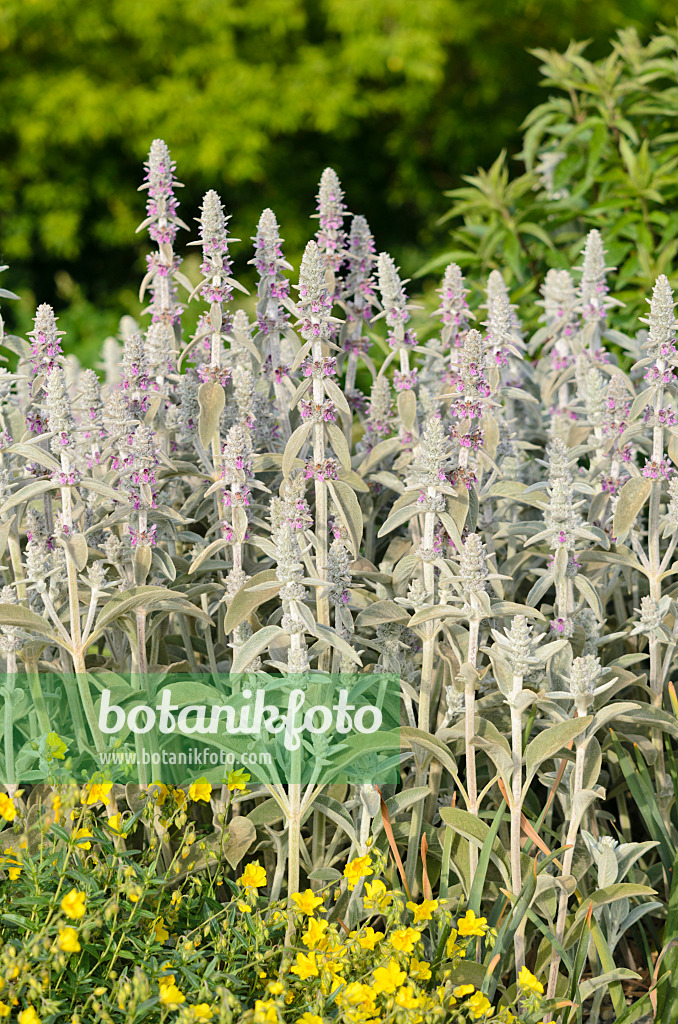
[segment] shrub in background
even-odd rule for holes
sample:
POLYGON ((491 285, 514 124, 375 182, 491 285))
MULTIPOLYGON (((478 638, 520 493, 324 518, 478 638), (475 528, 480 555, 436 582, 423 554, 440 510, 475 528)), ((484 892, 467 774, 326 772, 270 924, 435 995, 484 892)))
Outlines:
POLYGON ((572 42, 564 53, 539 49, 532 51, 541 61, 542 85, 553 93, 525 118, 521 158, 526 172, 517 176, 511 174, 504 151, 488 170, 467 178, 468 185, 445 194, 455 201, 444 219, 453 221, 454 251, 439 257, 432 265, 442 266, 452 258, 475 275, 506 267, 510 289, 522 295, 535 295, 548 268, 566 269, 574 264, 588 229, 604 229, 608 262, 617 269, 614 294, 625 303, 617 322, 625 329, 633 329, 644 309, 644 297, 659 274, 670 274, 678 245, 678 213, 674 207, 678 193, 678 147, 675 130, 678 101, 674 84, 678 41, 676 26, 664 28, 645 45, 631 27, 620 32, 607 57, 595 61, 585 58, 586 44, 572 42))

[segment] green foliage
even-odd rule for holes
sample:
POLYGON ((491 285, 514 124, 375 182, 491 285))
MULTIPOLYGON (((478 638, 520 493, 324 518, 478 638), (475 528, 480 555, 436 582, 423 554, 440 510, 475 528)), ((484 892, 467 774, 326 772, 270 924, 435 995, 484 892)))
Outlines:
MULTIPOLYGON (((214 185, 225 197, 227 209, 238 209, 233 233, 246 241, 264 201, 276 210, 290 254, 300 251, 307 236, 306 219, 319 170, 328 162, 338 169, 356 210, 370 208, 379 248, 394 248, 404 265, 418 265, 412 247, 431 238, 426 226, 440 211, 440 189, 452 187, 466 169, 491 160, 498 144, 516 145, 515 127, 531 105, 538 74, 528 46, 565 46, 571 37, 604 40, 615 27, 630 23, 647 33, 657 15, 654 0, 561 0, 555 7, 531 0, 429 0, 421 5, 404 0, 179 0, 169 4, 156 0, 91 0, 85 6, 77 0, 5 0, 0 11, 1 104, 0 231, 3 258, 12 263, 19 291, 30 290, 27 307, 45 300, 64 308, 76 302, 68 282, 55 285, 55 273, 65 270, 83 289, 77 315, 63 323, 90 347, 100 329, 85 314, 115 309, 137 314, 132 283, 142 266, 141 253, 130 244, 140 214, 138 168, 154 136, 166 138, 187 179, 181 208, 189 218, 206 188, 214 185)), ((663 4, 664 17, 678 13, 676 0, 663 4)), ((115 322, 110 316, 102 330, 111 331, 115 322)))
POLYGON ((645 310, 642 294, 662 272, 669 275, 678 250, 678 134, 675 130, 678 101, 675 74, 678 51, 678 28, 665 28, 645 46, 632 28, 621 31, 608 56, 595 62, 585 58, 586 43, 571 43, 564 53, 540 49, 533 51, 540 60, 543 83, 553 94, 526 117, 521 155, 526 171, 515 178, 510 175, 504 150, 488 170, 466 178, 467 186, 446 193, 455 201, 445 219, 454 219, 455 250, 433 262, 442 267, 450 258, 483 274, 505 263, 521 293, 530 293, 549 267, 565 268, 577 259, 587 231, 594 226, 604 231, 608 263, 618 268, 616 297, 626 303, 624 326, 634 325, 645 310))

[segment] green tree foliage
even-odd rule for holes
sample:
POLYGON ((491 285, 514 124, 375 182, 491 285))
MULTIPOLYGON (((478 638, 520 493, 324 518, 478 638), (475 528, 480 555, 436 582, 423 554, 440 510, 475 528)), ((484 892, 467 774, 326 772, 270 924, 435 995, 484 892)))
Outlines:
POLYGON ((504 151, 489 168, 465 179, 468 184, 446 194, 455 201, 445 219, 452 219, 455 249, 433 261, 429 268, 445 265, 451 258, 484 278, 491 269, 507 264, 514 290, 523 294, 533 291, 549 267, 566 268, 574 262, 591 227, 600 229, 607 250, 606 263, 618 268, 616 297, 625 303, 623 326, 634 329, 646 311, 641 293, 661 274, 670 275, 678 252, 678 89, 675 82, 678 65, 678 26, 664 28, 644 46, 633 29, 621 30, 608 55, 596 61, 588 60, 584 43, 571 43, 565 52, 535 50, 550 96, 525 118, 521 157, 526 172, 512 177, 504 151))
MULTIPOLYGON (((206 187, 217 186, 233 215, 233 231, 243 239, 242 262, 263 199, 277 210, 290 253, 299 252, 311 231, 308 222, 319 173, 329 163, 342 175, 352 210, 370 210, 379 248, 392 248, 407 262, 406 247, 428 240, 425 227, 441 210, 440 190, 454 186, 464 171, 492 158, 498 144, 515 142, 515 129, 533 101, 537 70, 527 46, 565 46, 570 39, 589 35, 602 42, 618 26, 631 23, 649 32, 657 9, 653 0, 505 0, 295 0, 62 0, 4 0, 0 8, 0 254, 12 265, 13 285, 61 305, 70 300, 87 317, 86 299, 111 308, 122 299, 130 311, 143 250, 130 245, 143 203, 133 201, 141 163, 153 138, 165 137, 187 186, 181 198, 184 218, 191 222, 206 187)), ((663 16, 678 5, 666 0, 663 16)))

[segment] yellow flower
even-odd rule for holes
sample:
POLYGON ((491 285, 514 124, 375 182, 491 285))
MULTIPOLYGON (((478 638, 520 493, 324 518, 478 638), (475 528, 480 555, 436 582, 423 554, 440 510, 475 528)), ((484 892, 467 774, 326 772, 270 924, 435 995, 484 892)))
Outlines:
POLYGON ((93 834, 86 829, 80 828, 74 834, 74 839, 76 840, 76 844, 79 849, 91 850, 91 844, 88 840, 93 838, 93 834))
POLYGON ((480 992, 476 992, 466 1003, 466 1008, 471 1011, 473 1017, 477 1020, 483 1017, 491 1017, 494 1013, 494 1009, 491 1005, 490 1001, 480 992))
POLYGON ((544 987, 529 970, 525 965, 520 970, 518 977, 518 984, 523 991, 527 992, 531 992, 537 995, 543 995, 544 991, 544 987))
POLYGON ((465 984, 453 988, 453 995, 457 998, 462 998, 473 993, 475 989, 474 985, 470 984, 465 984))
POLYGON ((320 897, 315 895, 311 889, 306 889, 304 893, 296 893, 292 894, 291 898, 300 912, 310 917, 314 917, 314 912, 317 907, 323 904, 324 900, 320 897))
POLYGON ((276 1005, 273 1001, 269 1001, 255 1000, 254 1019, 255 1024, 276 1024, 278 1017, 276 1005))
POLYGON ((0 1018, 4 1018, 8 1017, 11 1011, 10 1007, 4 1002, 0 1001, 0 1018))
POLYGON ((0 859, 0 867, 3 867, 8 873, 9 881, 16 881, 19 877, 22 871, 21 861, 14 853, 11 848, 6 848, 3 853, 10 856, 5 856, 0 859))
POLYGON ((114 832, 119 833, 121 830, 121 813, 118 813, 108 818, 107 824, 114 832))
POLYGON ((16 808, 11 798, 4 793, 0 793, 0 816, 9 821, 13 821, 16 816, 16 808))
POLYGON ((212 791, 212 786, 203 776, 190 785, 188 792, 189 797, 193 802, 198 801, 209 802, 212 791))
POLYGON ((84 916, 85 912, 86 893, 80 892, 73 888, 64 896, 61 902, 61 908, 64 913, 72 919, 78 919, 84 916))
POLYGON ((458 933, 456 929, 451 929, 446 945, 446 957, 451 958, 458 955, 464 958, 465 954, 465 950, 457 943, 458 933))
POLYGON ((284 990, 284 986, 281 982, 277 981, 271 981, 268 985, 268 991, 273 995, 280 995, 284 990))
POLYGON ((240 885, 246 887, 254 887, 258 888, 266 885, 266 870, 257 861, 247 865, 241 877, 237 880, 240 885))
POLYGON ((323 1024, 322 1017, 318 1016, 307 1011, 297 1020, 297 1024, 323 1024))
POLYGON ((252 913, 252 908, 249 904, 241 900, 237 900, 237 906, 238 910, 242 913, 252 913))
POLYGON ((186 997, 179 989, 174 982, 174 976, 170 976, 159 980, 159 998, 161 1005, 174 1008, 185 1001, 186 997))
POLYGON ((169 938, 169 933, 165 926, 163 917, 158 917, 154 923, 154 934, 156 941, 163 943, 169 938))
POLYGON ((393 994, 396 990, 406 979, 406 975, 404 971, 400 970, 396 961, 392 959, 386 967, 381 967, 374 970, 373 975, 374 981, 373 988, 376 994, 384 993, 389 994, 393 994))
POLYGON ((407 1009, 414 1009, 419 1005, 420 1001, 417 997, 414 996, 414 992, 411 986, 406 986, 399 989, 396 995, 395 1001, 398 1006, 407 1009))
POLYGON ((92 805, 100 801, 105 803, 112 788, 112 782, 105 782, 103 783, 94 783, 85 788, 81 795, 81 802, 86 805, 92 805))
POLYGON ((361 878, 367 877, 372 875, 371 861, 369 856, 356 858, 348 863, 344 869, 344 876, 348 881, 348 889, 352 891, 361 878))
POLYGON ((425 900, 419 905, 409 901, 406 905, 408 909, 412 910, 415 924, 421 922, 431 920, 432 914, 438 907, 438 900, 425 900))
POLYGON ((337 1003, 342 1006, 357 1006, 363 1003, 372 1001, 373 991, 368 985, 357 982, 350 982, 337 997, 337 1003))
POLYGON ((430 964, 425 961, 420 961, 413 957, 410 961, 410 965, 409 972, 410 976, 416 980, 422 981, 429 980, 431 976, 430 964))
POLYGON ((200 1004, 196 1004, 192 1007, 195 1021, 199 1024, 207 1024, 207 1022, 211 1021, 213 1017, 213 1012, 208 1003, 202 1003, 200 1004))
POLYGON ((400 952, 409 953, 413 953, 415 944, 421 940, 421 933, 414 929, 409 927, 406 929, 397 930, 391 933, 389 940, 392 946, 400 952))
POLYGON ((29 1005, 27 1008, 19 1013, 17 1019, 19 1024, 41 1024, 41 1020, 33 1006, 29 1005))
POLYGON ((149 786, 148 791, 150 795, 154 800, 157 806, 163 806, 169 794, 169 790, 166 785, 158 781, 156 781, 149 786))
POLYGON ((368 926, 363 929, 362 934, 358 933, 358 941, 362 949, 374 950, 377 942, 384 938, 384 933, 375 931, 373 928, 368 926))
POLYGON ((230 772, 227 777, 227 787, 229 791, 245 791, 246 787, 246 784, 252 776, 243 769, 239 769, 230 772))
POLYGON ((68 926, 59 930, 58 945, 61 950, 65 952, 72 953, 79 952, 81 949, 78 939, 78 932, 72 927, 68 926))
POLYGON ((179 906, 183 898, 183 893, 176 889, 172 894, 170 903, 172 907, 179 906))
POLYGON ((365 909, 371 909, 378 910, 386 908, 392 902, 392 896, 388 891, 386 886, 380 879, 373 882, 366 882, 364 888, 364 903, 365 909))
POLYGON ((475 913, 471 910, 467 910, 465 917, 459 920, 457 925, 459 935, 466 937, 477 936, 483 936, 488 930, 486 917, 476 917, 475 913))
POLYGON ((325 932, 328 927, 327 921, 317 919, 314 917, 309 919, 306 932, 302 936, 302 940, 305 945, 310 948, 315 948, 323 941, 325 932))
POLYGON ((319 972, 316 960, 316 955, 313 951, 307 954, 297 953, 296 966, 291 968, 291 973, 297 974, 302 981, 310 977, 319 977, 319 972))

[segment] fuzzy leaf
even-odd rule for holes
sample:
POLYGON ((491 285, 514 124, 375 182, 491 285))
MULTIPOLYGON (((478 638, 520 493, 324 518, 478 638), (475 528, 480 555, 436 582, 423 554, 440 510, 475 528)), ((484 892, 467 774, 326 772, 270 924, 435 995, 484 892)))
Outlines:
POLYGON ((218 430, 220 417, 225 405, 225 394, 223 386, 216 382, 207 382, 202 384, 198 390, 199 414, 199 433, 200 441, 204 448, 208 448, 218 430))
POLYGON ((549 727, 534 738, 528 745, 525 752, 525 758, 527 773, 527 781, 531 780, 539 767, 544 761, 555 756, 573 740, 584 732, 592 720, 592 716, 585 716, 565 721, 549 727))
POLYGON ((399 392, 397 400, 398 414, 403 425, 406 431, 410 433, 414 430, 416 423, 417 404, 414 392, 409 390, 399 392))
POLYGON ((338 480, 329 482, 329 488, 342 520, 349 534, 352 550, 355 557, 359 557, 360 547, 363 531, 363 517, 357 497, 350 485, 342 481, 338 480))
POLYGON ((258 573, 245 583, 230 601, 224 621, 224 633, 229 634, 239 625, 261 604, 269 600, 277 594, 282 584, 277 580, 276 570, 272 569, 258 573), (270 583, 270 587, 259 589, 259 585, 270 583))
POLYGON ((283 476, 288 477, 294 465, 295 460, 300 450, 307 439, 312 429, 312 422, 304 422, 295 429, 286 444, 282 460, 282 468, 283 476))
POLYGON ((61 643, 55 632, 46 619, 21 605, 7 604, 0 604, 0 625, 18 627, 31 632, 35 632, 55 643, 61 643))
POLYGON ((233 674, 246 671, 251 662, 266 650, 274 638, 283 634, 283 630, 278 626, 271 625, 263 627, 251 636, 237 651, 234 657, 231 670, 233 674))
POLYGON ((356 619, 356 624, 358 627, 369 626, 375 627, 382 624, 392 622, 407 622, 409 615, 405 609, 391 601, 385 600, 381 600, 373 603, 359 613, 356 619))
POLYGON ((58 484, 53 480, 39 480, 22 487, 6 500, 0 507, 0 515, 5 513, 22 502, 31 500, 49 491, 58 489, 58 484))
POLYGON ((612 531, 617 543, 624 539, 649 496, 652 489, 652 481, 644 477, 634 477, 627 481, 620 490, 613 520, 612 531))

